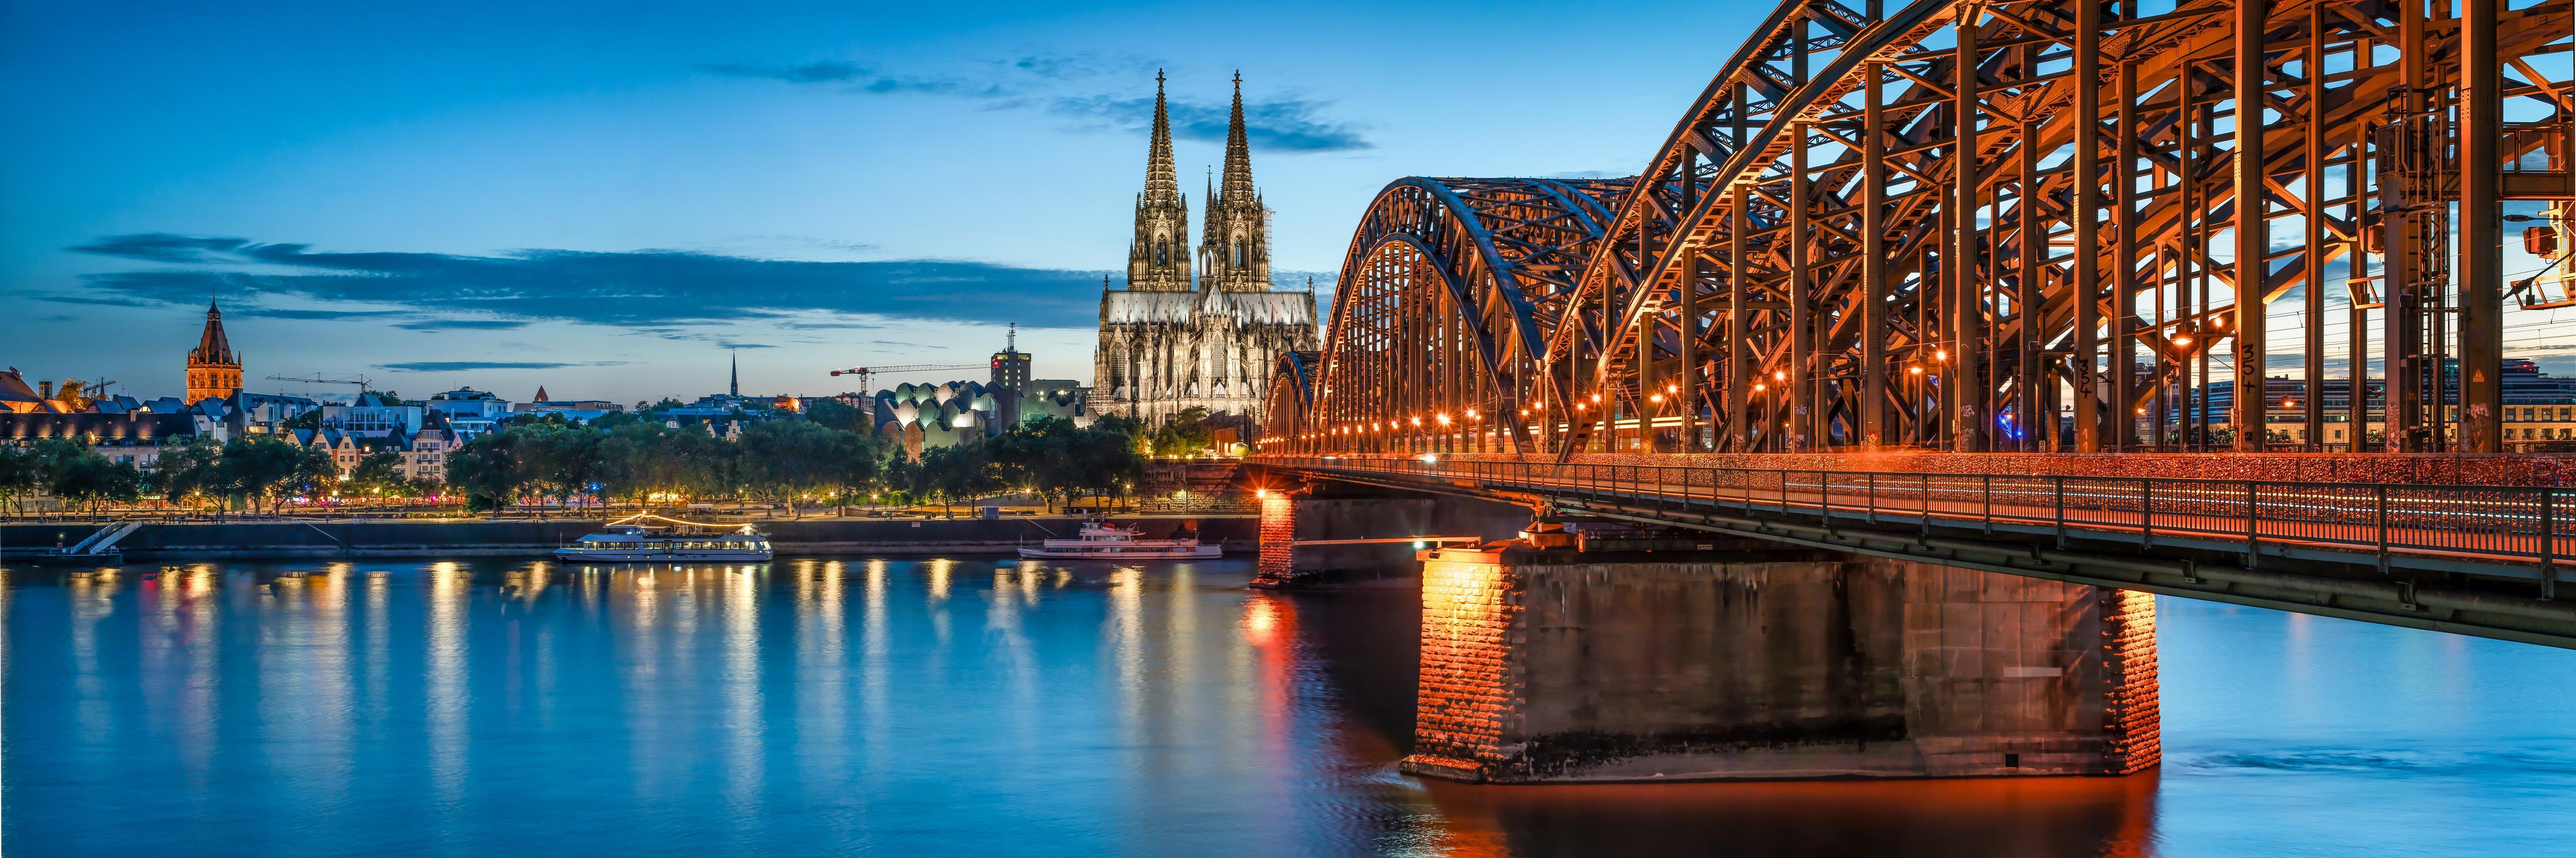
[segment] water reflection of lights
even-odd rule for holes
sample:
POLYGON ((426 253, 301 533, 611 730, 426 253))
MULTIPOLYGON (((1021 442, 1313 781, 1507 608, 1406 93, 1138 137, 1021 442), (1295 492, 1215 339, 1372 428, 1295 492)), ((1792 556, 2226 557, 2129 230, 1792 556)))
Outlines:
POLYGON ((950 597, 955 561, 943 558, 928 562, 929 569, 927 601, 935 639, 943 649, 951 642, 951 620, 946 604, 950 597))
POLYGON ((1117 712, 1127 734, 1124 739, 1133 743, 1151 739, 1143 722, 1145 661, 1143 638, 1142 572, 1137 567, 1118 567, 1109 576, 1108 602, 1111 645, 1119 688, 1117 712))
POLYGON ((1284 634, 1293 620, 1293 608, 1286 603, 1283 597, 1267 592, 1256 592, 1246 600, 1241 624, 1247 640, 1257 647, 1269 647, 1284 640, 1284 634))
MULTIPOLYGON (((722 623, 724 639, 726 722, 726 799, 735 808, 756 808, 762 794, 760 786, 766 770, 763 752, 765 720, 761 717, 765 698, 760 685, 763 656, 760 645, 761 605, 757 579, 726 574, 713 576, 723 596, 722 623)), ((731 572, 733 567, 719 567, 722 572, 731 572)))
POLYGON ((465 723, 469 692, 465 679, 468 617, 467 604, 471 597, 471 574, 460 569, 454 561, 433 564, 430 572, 427 710, 432 788, 444 806, 453 807, 463 797, 467 735, 465 723))

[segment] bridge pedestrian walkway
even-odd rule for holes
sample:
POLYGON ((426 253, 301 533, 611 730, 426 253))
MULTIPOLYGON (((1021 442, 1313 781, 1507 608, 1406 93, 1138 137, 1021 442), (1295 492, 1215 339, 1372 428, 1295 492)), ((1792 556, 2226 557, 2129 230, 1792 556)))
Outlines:
MULTIPOLYGON (((2498 609, 2568 629, 2562 645, 2576 645, 2576 602, 2560 602, 2563 560, 2576 555, 2576 490, 2551 487, 2432 485, 2030 475, 1791 470, 1591 461, 1573 462, 1389 456, 1263 455, 1251 461, 1274 469, 1411 490, 1547 501, 1566 511, 1706 528, 1712 524, 1812 544, 1858 546, 1856 534, 2002 553, 2112 546, 2116 556, 2089 555, 2096 566, 2119 564, 2118 552, 2176 573, 2183 586, 2146 588, 2199 597, 2239 595, 2269 584, 2297 596, 2293 606, 2240 597, 2221 599, 2299 610, 2379 599, 2418 615, 2449 592, 2474 610, 2498 609), (2240 584, 2209 585, 2202 579, 2230 575, 2208 563, 2214 555, 2233 567, 2240 584)), ((2035 560, 2019 571, 2066 570, 2085 561, 2070 554, 2064 562, 2035 560)), ((2158 575, 2149 575, 2117 586, 2149 585, 2158 575)))

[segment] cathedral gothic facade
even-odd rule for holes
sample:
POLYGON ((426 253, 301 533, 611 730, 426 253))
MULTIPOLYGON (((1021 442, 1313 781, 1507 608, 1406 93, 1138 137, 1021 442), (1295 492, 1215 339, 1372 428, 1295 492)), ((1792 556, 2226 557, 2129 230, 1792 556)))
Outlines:
POLYGON ((1134 237, 1123 290, 1104 281, 1092 408, 1101 413, 1132 416, 1154 426, 1191 407, 1258 418, 1271 368, 1283 353, 1318 349, 1317 308, 1311 284, 1302 292, 1274 291, 1271 271, 1268 214, 1253 183, 1238 73, 1221 180, 1210 183, 1200 238, 1194 252, 1188 237, 1188 201, 1177 180, 1162 78, 1159 72, 1145 186, 1137 201, 1134 237))

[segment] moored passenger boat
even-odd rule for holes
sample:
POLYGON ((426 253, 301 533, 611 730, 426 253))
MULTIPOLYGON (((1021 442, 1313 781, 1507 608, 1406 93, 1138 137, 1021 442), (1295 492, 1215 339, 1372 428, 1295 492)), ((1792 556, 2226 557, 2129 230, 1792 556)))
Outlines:
POLYGON ((609 523, 602 532, 586 535, 572 545, 559 548, 553 553, 560 560, 592 562, 756 562, 773 559, 772 545, 748 523, 732 530, 724 526, 692 523, 645 513, 609 523), (637 523, 648 519, 668 524, 637 523))
POLYGON ((1020 557, 1036 559, 1083 559, 1128 560, 1213 558, 1221 556, 1221 547, 1214 545, 1203 545, 1195 537, 1177 537, 1169 539, 1142 539, 1139 528, 1121 526, 1101 520, 1086 520, 1075 539, 1046 539, 1037 547, 1019 548, 1020 557))

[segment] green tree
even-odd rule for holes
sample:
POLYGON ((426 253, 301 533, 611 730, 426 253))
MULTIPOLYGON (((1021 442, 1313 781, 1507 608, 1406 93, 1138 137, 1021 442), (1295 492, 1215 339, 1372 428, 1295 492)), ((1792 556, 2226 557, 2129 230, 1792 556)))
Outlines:
POLYGON ((407 481, 401 471, 402 455, 395 451, 381 451, 365 455, 339 484, 343 492, 372 495, 399 494, 407 481))
POLYGON ((245 499, 254 512, 272 509, 278 499, 297 494, 309 495, 329 485, 337 476, 338 470, 329 453, 319 448, 308 448, 263 435, 227 440, 221 451, 218 484, 225 495, 245 499))
POLYGON ((830 479, 841 504, 855 503, 859 495, 868 493, 880 483, 888 460, 896 448, 889 440, 877 435, 853 432, 841 432, 836 435, 828 467, 830 479))
POLYGON ((85 449, 80 454, 54 462, 49 489, 55 496, 69 503, 96 511, 109 502, 130 503, 138 500, 145 480, 132 463, 111 461, 104 456, 85 449))
POLYGON ((42 485, 43 469, 38 454, 31 449, 14 445, 0 445, 0 501, 5 501, 12 512, 18 511, 20 498, 33 493, 42 485))
POLYGON ((670 431, 662 425, 631 421, 603 428, 600 453, 603 500, 620 498, 642 503, 649 494, 660 487, 656 466, 665 442, 663 436, 670 431))
POLYGON ((1151 440, 1151 452, 1155 454, 1184 456, 1195 455, 1211 448, 1213 444, 1213 434, 1208 424, 1209 413, 1206 408, 1194 406, 1183 410, 1152 433, 1151 440))
POLYGON ((593 493, 600 488, 603 471, 601 432, 564 421, 512 427, 506 434, 516 436, 513 448, 527 486, 543 496, 565 502, 574 497, 593 493))
POLYGON ((1076 461, 1077 492, 1113 500, 1124 495, 1142 480, 1146 458, 1135 439, 1123 426, 1096 424, 1073 439, 1070 457, 1076 461))
POLYGON ((995 462, 1006 484, 1038 493, 1051 510, 1059 499, 1067 499, 1082 487, 1084 463, 1075 455, 1084 430, 1076 428, 1071 421, 1060 417, 1047 416, 1021 423, 991 442, 995 462))
POLYGON ((1001 475, 990 457, 988 445, 981 443, 967 443, 924 449, 920 463, 920 473, 913 479, 919 492, 940 501, 946 515, 954 518, 954 504, 968 502, 994 494, 1003 487, 1001 475))
POLYGON ((864 432, 868 430, 869 414, 835 399, 814 399, 807 407, 806 418, 813 423, 829 428, 849 432, 864 432))
POLYGON ((468 511, 492 513, 495 517, 508 506, 515 503, 530 481, 518 454, 518 433, 506 430, 482 434, 449 454, 446 471, 448 484, 464 496, 468 511))
POLYGON ((851 458, 861 453, 855 434, 804 421, 775 420, 757 423, 745 430, 739 442, 740 481, 757 497, 774 500, 828 492, 844 487, 851 458))
POLYGON ((660 424, 640 422, 616 427, 602 436, 597 480, 601 483, 603 497, 622 497, 645 504, 657 495, 683 499, 722 491, 729 483, 733 457, 730 445, 699 428, 673 429, 660 424))
POLYGON ((206 497, 220 498, 226 494, 221 458, 221 446, 207 439, 201 438, 185 446, 166 450, 161 453, 152 476, 157 490, 170 502, 193 506, 206 497))

